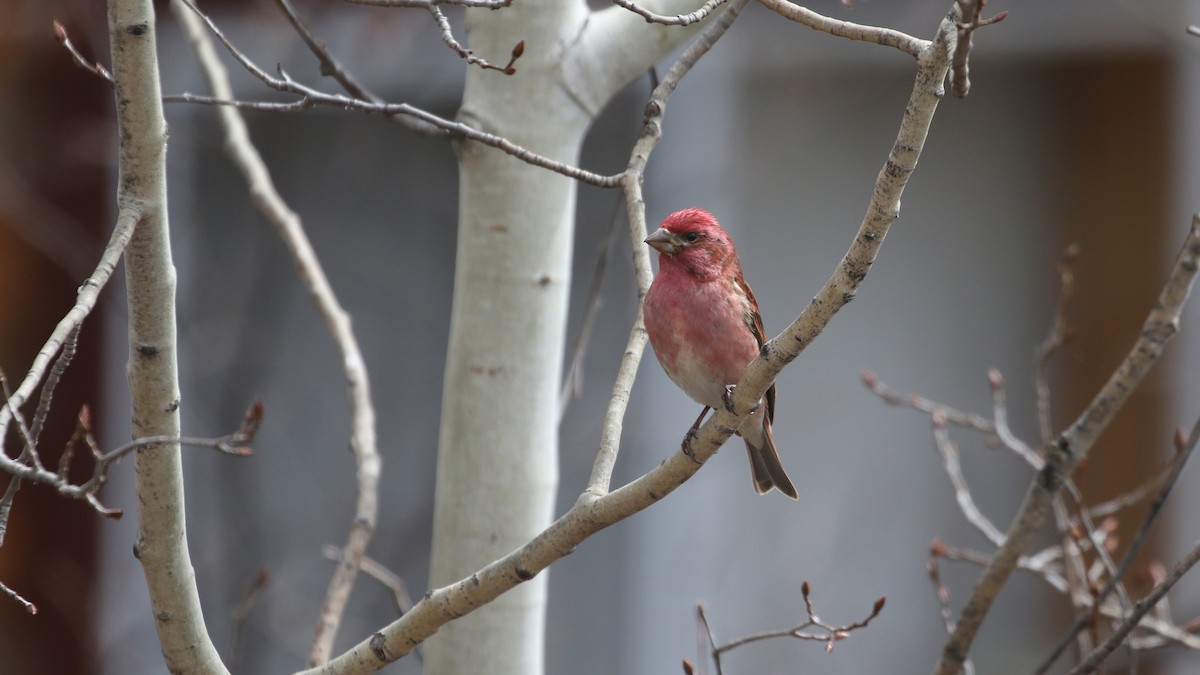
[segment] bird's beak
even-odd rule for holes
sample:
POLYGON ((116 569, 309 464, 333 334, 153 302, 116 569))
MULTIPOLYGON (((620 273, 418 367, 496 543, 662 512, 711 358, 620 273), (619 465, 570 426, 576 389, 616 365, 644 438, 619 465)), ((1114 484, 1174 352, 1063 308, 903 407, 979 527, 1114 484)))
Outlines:
POLYGON ((665 229, 660 227, 647 237, 644 242, 660 252, 669 255, 674 255, 677 251, 679 247, 675 242, 672 233, 665 229))

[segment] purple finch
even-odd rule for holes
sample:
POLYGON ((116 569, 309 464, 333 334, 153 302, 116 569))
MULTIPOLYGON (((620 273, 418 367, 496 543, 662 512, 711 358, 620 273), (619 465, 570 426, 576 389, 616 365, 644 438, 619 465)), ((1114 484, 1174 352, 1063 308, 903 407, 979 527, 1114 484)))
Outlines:
MULTIPOLYGON (((757 357, 765 338, 757 301, 744 277, 733 241, 710 213, 696 208, 674 212, 644 241, 659 252, 659 271, 645 297, 643 307, 645 327, 657 358, 671 380, 693 399, 705 406, 688 436, 694 432, 708 410, 723 405, 729 388, 740 380, 748 364, 757 357)), ((758 408, 743 423, 738 432, 747 446, 755 492, 762 495, 775 488, 795 500, 799 496, 783 467, 773 439, 772 428, 776 392, 773 384, 758 408)))

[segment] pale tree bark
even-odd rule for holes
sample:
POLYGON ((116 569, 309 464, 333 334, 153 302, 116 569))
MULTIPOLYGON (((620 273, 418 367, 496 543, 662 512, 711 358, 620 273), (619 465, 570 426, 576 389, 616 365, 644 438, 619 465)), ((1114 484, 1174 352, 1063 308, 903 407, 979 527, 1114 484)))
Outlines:
MULTIPOLYGON (((140 203, 140 219, 125 252, 130 351, 128 373, 132 404, 132 437, 180 437, 180 400, 177 364, 175 297, 176 276, 171 256, 167 215, 166 168, 167 133, 162 109, 157 60, 155 17, 151 0, 111 0, 108 16, 117 116, 120 139, 118 204, 140 203)), ((138 505, 138 532, 134 552, 144 568, 159 642, 170 673, 227 673, 205 629, 186 539, 182 469, 179 442, 165 442, 139 448, 136 452, 135 470, 138 505)))
MULTIPOLYGON (((430 585, 443 587, 520 547, 545 529, 551 521, 557 485, 557 399, 562 373, 577 183, 477 143, 460 143, 459 236, 440 433, 430 585)), ((558 161, 576 165, 582 140, 594 116, 620 88, 696 29, 654 25, 618 6, 593 13, 582 0, 519 2, 501 11, 471 10, 467 18, 469 46, 486 59, 503 63, 518 41, 526 44, 513 76, 475 67, 468 71, 460 120, 558 161)), ((531 674, 542 672, 546 582, 545 576, 521 585, 480 610, 447 625, 427 643, 426 668, 430 674, 477 672, 531 674)), ((686 11, 689 2, 658 2, 645 5, 660 11, 686 11)))

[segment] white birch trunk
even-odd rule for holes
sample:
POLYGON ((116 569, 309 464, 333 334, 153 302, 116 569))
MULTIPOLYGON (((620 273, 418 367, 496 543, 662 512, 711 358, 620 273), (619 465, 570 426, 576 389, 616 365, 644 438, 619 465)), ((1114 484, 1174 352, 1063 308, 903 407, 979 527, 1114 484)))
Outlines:
MULTIPOLYGON (((459 231, 454 294, 437 469, 431 584, 437 588, 459 579, 531 539, 549 523, 557 491, 557 391, 561 378, 576 189, 574 182, 478 144, 460 145, 459 231)), ((460 119, 546 156, 573 164, 589 120, 558 86, 553 73, 560 34, 587 16, 581 3, 553 1, 516 4, 500 12, 468 13, 470 46, 478 53, 502 63, 515 43, 526 39, 525 53, 514 76, 473 68, 469 69, 460 119)), ((511 591, 477 612, 449 624, 428 642, 425 671, 431 675, 475 672, 536 674, 542 672, 546 579, 544 575, 511 591)))
MULTIPOLYGON (((167 213, 166 168, 167 131, 162 109, 156 49, 156 26, 153 5, 149 0, 111 0, 108 15, 120 143, 118 202, 122 209, 138 203, 141 216, 125 252, 130 351, 128 377, 131 395, 132 437, 180 436, 180 400, 177 364, 175 297, 176 276, 171 254, 167 213)), ((205 628, 186 538, 183 480, 179 443, 164 443, 138 448, 135 458, 138 529, 134 552, 143 566, 159 640, 167 669, 173 673, 227 673, 205 628)))
MULTIPOLYGON (((576 195, 576 182, 481 145, 466 143, 459 146, 460 180, 459 231, 449 349, 445 375, 436 488, 431 586, 441 588, 528 542, 550 523, 556 494, 558 441, 557 394, 561 382, 576 195)), ((460 120, 564 163, 576 164, 582 140, 594 116, 618 89, 695 29, 654 27, 619 7, 592 14, 581 0, 530 0, 499 11, 468 11, 468 46, 487 60, 503 64, 518 41, 526 42, 514 76, 472 67, 468 71, 460 120)), ((447 625, 426 644, 425 667, 430 675, 473 673, 535 675, 542 672, 546 582, 545 575, 522 585, 475 612, 447 625)))

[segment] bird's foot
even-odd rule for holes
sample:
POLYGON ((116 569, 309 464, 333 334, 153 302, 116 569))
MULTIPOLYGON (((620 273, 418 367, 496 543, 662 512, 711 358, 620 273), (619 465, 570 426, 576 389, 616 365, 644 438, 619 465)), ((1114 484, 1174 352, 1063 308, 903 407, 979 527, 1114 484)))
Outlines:
POLYGON ((698 428, 694 426, 687 431, 681 444, 681 451, 698 465, 701 463, 696 456, 694 449, 692 447, 692 442, 695 438, 697 436, 698 428))
MULTIPOLYGON (((733 396, 736 389, 736 385, 726 385, 722 397, 723 404, 726 410, 732 414, 737 414, 735 408, 733 400, 733 396)), ((761 406, 761 402, 757 402, 748 410, 747 415, 753 415, 758 411, 761 406)))

